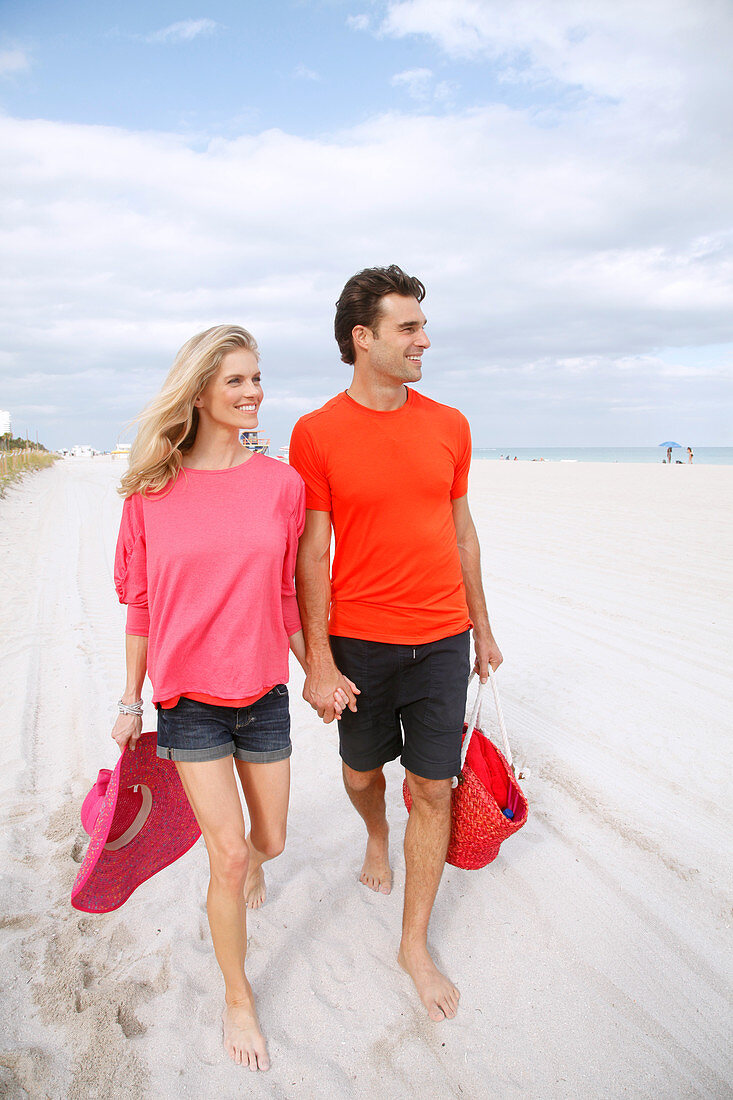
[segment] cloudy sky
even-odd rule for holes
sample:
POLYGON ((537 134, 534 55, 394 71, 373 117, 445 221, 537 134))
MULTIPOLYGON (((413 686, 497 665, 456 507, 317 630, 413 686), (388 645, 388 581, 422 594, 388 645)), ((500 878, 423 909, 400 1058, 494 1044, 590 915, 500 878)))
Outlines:
POLYGON ((176 3, 4 0, 0 7, 0 407, 11 410, 14 429, 56 447, 84 441, 105 449, 158 387, 179 345, 195 332, 222 321, 245 324, 260 341, 266 401, 260 422, 277 447, 286 442, 294 419, 349 384, 332 335, 333 305, 346 278, 365 265, 397 263, 426 282, 431 349, 425 357, 423 392, 467 411, 477 446, 652 445, 669 438, 699 446, 733 444, 733 179, 731 150, 733 7, 729 0, 290 0, 176 3))

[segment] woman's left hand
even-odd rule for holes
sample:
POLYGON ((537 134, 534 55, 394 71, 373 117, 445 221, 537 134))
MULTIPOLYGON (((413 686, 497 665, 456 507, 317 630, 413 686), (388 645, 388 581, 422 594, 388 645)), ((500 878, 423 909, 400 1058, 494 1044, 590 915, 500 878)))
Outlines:
POLYGON ((340 717, 342 713, 348 706, 348 695, 340 688, 334 692, 334 708, 337 717, 340 717))
MULTIPOLYGON (((341 688, 337 688, 334 693, 334 709, 336 713, 336 717, 340 717, 343 711, 348 707, 349 701, 349 697, 345 691, 341 688)), ((354 693, 358 695, 360 692, 356 686, 348 677, 344 676, 343 678, 354 693)))

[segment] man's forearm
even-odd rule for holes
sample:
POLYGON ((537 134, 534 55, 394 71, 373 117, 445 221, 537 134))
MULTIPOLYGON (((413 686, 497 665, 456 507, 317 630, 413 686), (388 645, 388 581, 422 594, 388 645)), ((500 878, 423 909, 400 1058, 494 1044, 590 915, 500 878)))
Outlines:
POLYGON ((474 669, 479 675, 483 684, 488 677, 490 667, 496 670, 503 661, 503 657, 491 630, 481 576, 480 547, 472 522, 468 531, 463 531, 458 545, 468 609, 473 625, 476 658, 474 669))
POLYGON ((486 635, 491 635, 491 631, 482 580, 480 556, 480 548, 477 536, 467 537, 464 545, 459 545, 459 553, 469 615, 474 625, 474 630, 486 635))

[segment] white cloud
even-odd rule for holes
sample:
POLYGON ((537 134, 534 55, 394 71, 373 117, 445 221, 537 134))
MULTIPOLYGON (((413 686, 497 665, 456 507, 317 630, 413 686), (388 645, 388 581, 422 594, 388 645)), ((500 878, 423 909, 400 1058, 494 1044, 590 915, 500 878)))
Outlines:
POLYGON ((733 35, 733 6, 726 0, 629 0, 553 0, 553 4, 529 0, 390 0, 377 33, 393 37, 426 36, 450 57, 490 61, 505 80, 545 84, 550 81, 582 89, 590 95, 622 99, 633 97, 639 103, 652 103, 672 114, 684 100, 701 100, 717 108, 717 119, 731 118, 731 96, 724 91, 729 84, 729 44, 733 35))
POLYGON ((347 17, 346 24, 351 29, 359 31, 365 31, 369 29, 370 25, 370 20, 368 15, 363 13, 350 16, 347 17))
POLYGON ((435 84, 433 91, 433 97, 436 103, 453 106, 459 87, 454 81, 441 81, 435 84))
POLYGON ((152 43, 172 43, 189 42, 198 37, 211 35, 219 28, 220 24, 208 18, 191 19, 175 22, 165 27, 151 33, 145 37, 145 41, 152 43))
POLYGON ((26 51, 19 48, 10 48, 0 51, 0 77, 12 77, 19 73, 26 71, 30 68, 30 59, 26 51))
POLYGON ((303 64, 299 64, 294 71, 294 76, 300 79, 304 79, 315 82, 321 81, 321 77, 319 73, 309 68, 303 64))
MULTIPOLYGON (((642 442, 666 438, 663 419, 675 411, 674 424, 695 421, 697 442, 732 442, 726 407, 731 397, 733 242, 732 150, 721 138, 713 88, 722 112, 731 101, 729 67, 712 51, 708 68, 698 64, 701 29, 694 25, 643 71, 618 75, 615 96, 593 96, 547 120, 533 107, 488 106, 434 115, 391 113, 321 139, 304 139, 276 130, 194 147, 178 136, 0 117, 0 165, 7 180, 0 244, 10 276, 0 282, 0 404, 5 408, 52 404, 62 411, 39 422, 42 439, 59 444, 83 437, 102 447, 154 392, 178 345, 200 328, 229 319, 250 326, 261 344, 266 393, 263 427, 279 446, 297 413, 349 381, 332 339, 333 305, 347 276, 365 265, 396 262, 425 280, 432 347, 425 359, 424 391, 469 411, 477 444, 642 442), (662 58, 689 92, 673 109, 659 90, 662 58), (694 357, 705 345, 722 345, 719 351, 694 357), (628 422, 611 411, 631 409, 628 422)), ((601 51, 596 31, 570 33, 571 19, 558 21, 555 72, 577 66, 576 47, 601 51)), ((427 67, 398 74, 406 86, 439 88, 427 67)), ((538 28, 525 31, 528 55, 550 36, 538 5, 538 28)), ((430 16, 429 5, 416 2, 398 8, 430 16)), ((670 24, 678 25, 681 4, 671 3, 670 24)))
POLYGON ((436 82, 433 72, 428 68, 415 68, 395 74, 390 81, 393 87, 404 87, 411 99, 423 106, 431 104, 445 107, 454 106, 458 86, 453 81, 442 81, 436 82))
POLYGON ((391 79, 392 86, 404 86, 412 99, 423 102, 429 98, 432 90, 433 74, 429 68, 416 68, 395 74, 391 79))
POLYGON ((512 17, 507 11, 508 5, 476 2, 476 0, 451 0, 450 4, 442 0, 401 0, 388 3, 386 14, 379 28, 380 33, 400 37, 412 34, 419 34, 434 38, 448 54, 463 56, 473 56, 483 51, 497 23, 512 17))

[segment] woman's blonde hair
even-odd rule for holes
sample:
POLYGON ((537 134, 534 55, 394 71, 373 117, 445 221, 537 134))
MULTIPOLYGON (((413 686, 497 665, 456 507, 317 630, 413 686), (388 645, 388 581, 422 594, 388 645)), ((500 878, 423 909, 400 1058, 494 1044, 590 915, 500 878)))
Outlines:
POLYGON ((194 403, 218 369, 224 356, 231 351, 242 349, 252 352, 259 359, 258 346, 253 336, 244 328, 230 325, 219 325, 196 335, 181 347, 160 392, 133 422, 139 425, 136 437, 131 447, 128 472, 122 477, 119 492, 126 498, 137 492, 148 494, 162 489, 177 476, 182 464, 183 456, 193 445, 198 427, 198 411, 194 403))

